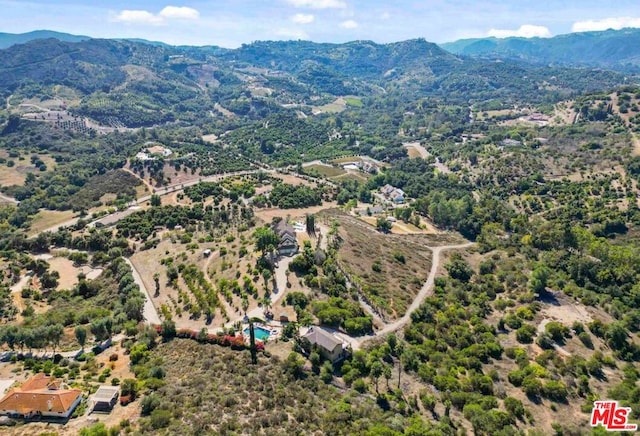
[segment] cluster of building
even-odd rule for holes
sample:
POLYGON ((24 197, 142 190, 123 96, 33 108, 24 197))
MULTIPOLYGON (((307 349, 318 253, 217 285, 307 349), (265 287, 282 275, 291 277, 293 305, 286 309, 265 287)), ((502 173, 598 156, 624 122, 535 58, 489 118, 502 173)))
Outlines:
POLYGON ((352 162, 346 162, 341 165, 343 169, 348 170, 358 170, 369 173, 376 174, 378 170, 377 166, 374 163, 366 161, 356 161, 352 162))
POLYGON ((141 151, 136 154, 135 158, 142 161, 155 160, 159 157, 167 158, 173 154, 173 151, 169 148, 158 145, 151 147, 147 148, 143 148, 141 151))
POLYGON ((395 204, 401 204, 405 202, 405 194, 403 190, 387 184, 380 188, 380 192, 385 200, 389 201, 395 204))
MULTIPOLYGON (((21 386, 11 389, 0 401, 0 415, 16 418, 31 419, 68 419, 83 399, 82 389, 70 389, 50 375, 39 373, 24 382, 21 386)), ((118 387, 108 386, 101 386, 94 395, 89 398, 90 411, 111 411, 116 404, 119 393, 118 387)))

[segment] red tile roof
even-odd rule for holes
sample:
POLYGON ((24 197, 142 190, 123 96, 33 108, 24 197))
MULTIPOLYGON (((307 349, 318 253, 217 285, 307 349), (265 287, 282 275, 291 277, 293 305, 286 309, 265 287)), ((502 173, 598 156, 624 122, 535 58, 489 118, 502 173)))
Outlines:
POLYGON ((23 415, 28 415, 35 412, 65 414, 82 394, 82 391, 78 389, 59 389, 59 383, 55 381, 53 377, 42 374, 38 374, 25 382, 21 387, 13 389, 3 398, 0 401, 0 411, 15 411, 23 415))

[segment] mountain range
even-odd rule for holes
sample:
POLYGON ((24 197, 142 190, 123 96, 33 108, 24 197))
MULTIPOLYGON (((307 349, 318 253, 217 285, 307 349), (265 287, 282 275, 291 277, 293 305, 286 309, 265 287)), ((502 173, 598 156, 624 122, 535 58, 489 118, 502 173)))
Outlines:
MULTIPOLYGON (((549 38, 524 38, 520 37, 498 38, 493 37, 465 39, 440 44, 440 47, 453 54, 474 57, 518 60, 545 65, 602 67, 623 70, 640 70, 640 29, 628 28, 626 29, 564 34, 549 38)), ((35 40, 52 38, 65 42, 78 42, 93 39, 88 36, 76 35, 46 30, 39 30, 21 34, 0 33, 0 50, 5 48, 35 40)), ((160 42, 134 38, 118 38, 120 40, 144 43, 164 47, 170 47, 170 45, 160 42)), ((306 47, 331 46, 336 44, 316 44, 308 42, 306 47)), ((362 41, 343 44, 346 48, 362 41)), ((264 44, 254 45, 255 48, 265 48, 264 44)))
MULTIPOLYGON (((311 106, 321 98, 327 103, 339 96, 352 95, 364 97, 386 94, 416 98, 436 98, 450 103, 466 105, 495 100, 504 103, 546 103, 568 98, 581 93, 601 90, 628 83, 628 75, 600 68, 585 68, 586 61, 552 66, 542 57, 509 55, 501 59, 499 54, 483 53, 456 55, 422 38, 380 45, 371 41, 357 41, 341 44, 317 43, 305 41, 265 41, 245 44, 235 50, 216 47, 169 46, 165 44, 123 39, 92 39, 81 36, 36 32, 20 37, 36 39, 0 50, 0 96, 26 100, 34 95, 50 95, 55 85, 62 85, 75 93, 73 109, 75 114, 86 116, 101 122, 132 127, 148 126, 175 121, 195 122, 217 104, 237 115, 259 119, 272 112, 296 105, 311 106)), ((612 64, 622 65, 622 55, 614 57, 609 54, 612 64)), ((621 45, 625 31, 610 44, 621 45)), ((482 40, 466 46, 480 46, 482 40)))
MULTIPOLYGON (((478 38, 466 39, 440 44, 442 48, 453 54, 474 57, 520 60, 536 64, 567 66, 586 66, 610 68, 620 70, 640 70, 640 29, 629 28, 618 30, 609 30, 597 32, 570 33, 549 38, 523 38, 519 37, 503 38, 478 38)), ((18 34, 8 33, 0 33, 0 50, 18 44, 23 44, 32 40, 52 38, 65 42, 78 42, 93 39, 89 36, 75 35, 47 30, 37 30, 32 32, 18 34)), ((170 46, 162 42, 133 38, 119 38, 118 40, 137 42, 165 47, 170 46)))
POLYGON ((71 42, 77 42, 91 39, 91 37, 71 34, 47 30, 38 30, 20 34, 6 33, 0 33, 0 49, 4 49, 17 44, 23 44, 33 40, 53 38, 60 41, 71 42))
POLYGON ((638 71, 640 67, 640 29, 628 28, 627 29, 592 32, 574 33, 547 38, 523 38, 517 37, 464 39, 449 43, 441 44, 442 48, 452 53, 460 55, 498 59, 516 59, 538 64, 548 64, 568 66, 589 66, 638 71))

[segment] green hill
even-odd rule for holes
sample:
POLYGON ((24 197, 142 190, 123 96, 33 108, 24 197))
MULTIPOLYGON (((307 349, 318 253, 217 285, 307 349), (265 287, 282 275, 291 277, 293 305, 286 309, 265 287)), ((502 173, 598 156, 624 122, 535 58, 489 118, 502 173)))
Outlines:
POLYGON ((4 33, 0 33, 0 50, 18 44, 23 44, 33 40, 54 38, 60 41, 71 42, 78 42, 90 39, 90 37, 86 36, 75 35, 64 33, 47 30, 38 30, 20 34, 4 33))

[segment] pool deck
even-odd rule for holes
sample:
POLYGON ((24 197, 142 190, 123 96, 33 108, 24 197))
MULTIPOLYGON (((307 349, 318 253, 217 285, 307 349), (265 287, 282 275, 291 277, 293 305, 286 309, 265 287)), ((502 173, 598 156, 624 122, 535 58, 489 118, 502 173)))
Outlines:
MULTIPOLYGON (((278 322, 273 322, 274 325, 271 325, 259 323, 254 323, 254 328, 258 328, 269 332, 270 334, 266 341, 256 338, 256 340, 263 342, 267 342, 272 341, 280 337, 282 330, 282 325, 278 322)), ((243 335, 247 336, 248 341, 248 335, 243 332, 249 328, 249 324, 242 324, 242 331, 243 335)))

